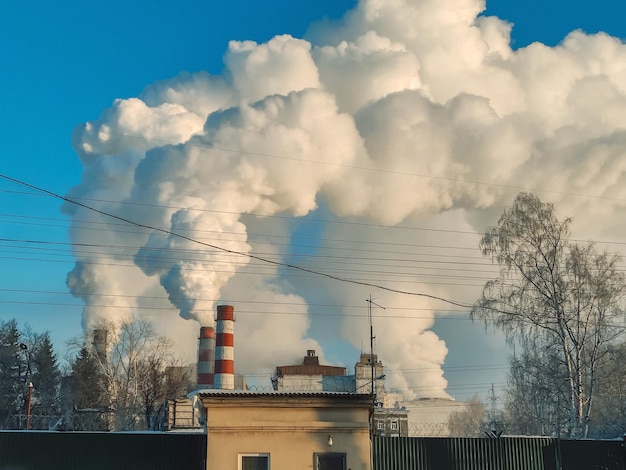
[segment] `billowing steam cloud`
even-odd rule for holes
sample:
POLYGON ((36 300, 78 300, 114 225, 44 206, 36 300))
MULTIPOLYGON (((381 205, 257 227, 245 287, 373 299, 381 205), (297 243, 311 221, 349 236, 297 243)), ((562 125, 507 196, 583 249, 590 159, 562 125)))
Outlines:
MULTIPOLYGON (((309 334, 307 298, 332 299, 341 306, 364 300, 366 291, 357 286, 327 282, 313 294, 312 280, 289 279, 291 272, 247 258, 245 253, 262 253, 264 258, 280 261, 287 255, 267 239, 253 239, 246 234, 264 233, 287 240, 292 227, 268 215, 304 217, 316 210, 324 216, 385 225, 434 223, 449 229, 482 231, 518 189, 551 189, 541 197, 556 203, 564 214, 580 214, 579 227, 608 227, 602 223, 625 209, 626 193, 626 46, 613 37, 573 32, 554 48, 537 43, 516 51, 510 49, 510 25, 495 17, 481 17, 483 0, 364 0, 338 24, 312 26, 308 41, 280 34, 264 44, 232 41, 228 47, 223 75, 185 74, 149 86, 139 98, 118 100, 97 119, 76 130, 73 144, 84 165, 83 181, 68 196, 97 200, 100 209, 163 231, 132 228, 80 208, 67 207, 74 220, 72 231, 78 262, 68 278, 70 289, 85 300, 85 327, 101 316, 121 317, 141 308, 192 347, 198 323, 177 321, 167 310, 173 305, 181 316, 211 325, 216 301, 228 297, 238 302, 238 369, 249 372, 297 360, 308 347, 319 347, 309 334), (80 242, 116 247, 98 258, 80 254, 80 242), (603 211, 588 210, 598 199, 574 197, 572 193, 603 197, 603 211), (86 222, 98 222, 98 232, 86 231, 86 222), (264 315, 272 303, 286 310, 264 315), (204 246, 166 232, 202 241, 204 246)), ((385 298, 388 306, 420 309, 420 321, 402 316, 377 323, 377 352, 386 364, 402 373, 388 377, 393 385, 420 396, 445 396, 446 381, 440 371, 448 349, 430 330, 438 304, 432 301, 395 295, 385 298)), ((326 227, 327 238, 353 240, 355 245, 382 239, 401 242, 407 235, 356 233, 350 225, 326 227)), ((347 315, 340 317, 342 335, 358 348, 369 335, 363 319, 347 315)), ((435 288, 423 282, 409 289, 472 302, 478 289, 435 288)))

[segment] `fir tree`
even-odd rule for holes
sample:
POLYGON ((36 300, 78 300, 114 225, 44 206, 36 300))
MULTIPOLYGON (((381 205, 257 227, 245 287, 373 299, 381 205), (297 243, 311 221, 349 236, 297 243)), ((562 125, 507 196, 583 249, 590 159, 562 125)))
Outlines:
POLYGON ((76 409, 98 409, 106 407, 107 404, 104 399, 104 387, 102 369, 100 362, 94 357, 86 347, 83 347, 78 355, 72 365, 72 374, 73 404, 76 409))
POLYGON ((25 363, 20 349, 19 342, 20 336, 15 319, 11 321, 0 323, 0 376, 3 380, 0 380, 0 428, 10 428, 16 426, 10 422, 11 416, 21 409, 23 402, 23 390, 22 375, 26 373, 25 363))
POLYGON ((33 371, 32 382, 34 386, 33 397, 38 413, 45 415, 52 415, 58 412, 60 377, 60 372, 58 366, 57 359, 48 333, 44 333, 40 338, 38 345, 33 353, 32 362, 33 371))

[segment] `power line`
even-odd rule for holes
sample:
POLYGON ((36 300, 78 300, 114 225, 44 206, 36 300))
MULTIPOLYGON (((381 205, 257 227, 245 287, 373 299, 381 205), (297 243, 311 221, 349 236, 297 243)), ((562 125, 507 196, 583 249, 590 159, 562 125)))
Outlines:
MULTIPOLYGON (((213 209, 191 208, 186 207, 160 204, 142 203, 130 201, 121 201, 102 199, 79 197, 75 197, 65 201, 71 203, 76 204, 81 201, 114 204, 124 206, 152 207, 161 209, 184 210, 191 212, 225 214, 236 215, 242 217, 257 217, 257 215, 243 212, 228 211, 213 209)), ((359 222, 340 220, 308 217, 303 221, 307 222, 319 222, 327 224, 332 224, 358 226, 396 230, 410 230, 443 233, 448 233, 472 235, 482 235, 481 233, 472 231, 463 231, 410 226, 377 224, 378 223, 359 222)), ((41 194, 26 192, 15 192, 17 194, 39 196, 53 196, 65 200, 64 197, 27 183, 23 183, 35 191, 42 191, 46 194, 41 194)), ((275 215, 264 215, 263 218, 272 219, 278 219, 292 221, 302 221, 302 217, 298 217, 273 214, 275 215)), ((0 174, 0 176, 10 181, 22 185, 22 181, 0 174)), ((0 191, 1 192, 11 193, 14 191, 0 191)))
POLYGON ((226 248, 216 245, 200 241, 184 235, 168 230, 136 222, 132 220, 103 211, 45 189, 8 176, 0 173, 0 177, 6 180, 43 193, 94 212, 129 224, 158 232, 217 250, 223 252, 251 258, 268 264, 296 270, 308 273, 317 276, 323 277, 340 282, 369 287, 399 294, 428 298, 450 304, 462 307, 471 308, 471 306, 430 294, 408 291, 385 286, 371 282, 354 280, 341 277, 315 270, 302 267, 294 264, 271 260, 263 257, 252 254, 226 248))
MULTIPOLYGON (((135 226, 162 233, 213 249, 221 252, 252 259, 274 266, 287 268, 306 273, 316 277, 326 278, 340 282, 369 287, 395 293, 432 299, 463 308, 471 309, 473 305, 459 302, 430 294, 388 287, 368 280, 350 279, 318 270, 280 261, 276 261, 263 256, 230 249, 198 240, 163 228, 155 227, 151 225, 138 223, 132 220, 109 213, 57 194, 53 192, 5 175, 0 174, 0 178, 59 199, 113 219, 135 226)), ((480 308, 496 313, 517 316, 515 312, 509 312, 489 306, 480 308)))

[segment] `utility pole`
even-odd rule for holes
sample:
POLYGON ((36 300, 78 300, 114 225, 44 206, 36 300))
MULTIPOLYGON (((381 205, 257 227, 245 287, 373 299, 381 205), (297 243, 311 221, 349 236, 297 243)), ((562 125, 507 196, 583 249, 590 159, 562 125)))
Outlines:
POLYGON ((490 391, 488 398, 491 403, 491 409, 490 416, 491 420, 495 420, 496 410, 496 402, 499 398, 495 395, 495 391, 494 384, 492 383, 490 391))
MULTIPOLYGON (((385 308, 375 303, 374 303, 370 293, 369 299, 365 299, 368 304, 368 317, 370 329, 370 349, 371 389, 371 393, 373 398, 372 409, 369 418, 370 450, 370 469, 373 469, 373 451, 371 439, 374 435, 374 426, 375 422, 374 415, 376 404, 375 382, 376 382, 375 372, 374 349, 374 339, 375 339, 373 327, 372 310, 372 305, 383 309, 385 308)), ((380 377, 383 378, 384 374, 380 377)))
POLYGON ((374 340, 375 338, 373 328, 372 309, 372 305, 384 309, 382 310, 386 309, 372 300, 371 293, 370 296, 366 301, 368 304, 368 315, 370 330, 370 359, 371 377, 372 391, 372 395, 375 395, 375 376, 374 349, 374 340))
POLYGON ((31 407, 32 399, 33 386, 32 381, 31 358, 31 350, 29 350, 28 345, 24 343, 20 343, 19 346, 25 357, 27 366, 26 371, 24 378, 24 384, 28 381, 27 413, 26 422, 26 429, 30 430, 31 407))
POLYGON ((33 390, 33 386, 32 382, 29 382, 28 389, 27 413, 26 428, 28 430, 30 430, 31 407, 32 394, 33 390))
POLYGON ((497 416, 498 414, 496 402, 500 399, 495 395, 495 388, 493 383, 490 389, 490 393, 487 398, 491 403, 489 415, 489 428, 487 431, 488 436, 494 438, 499 438, 503 431, 500 421, 497 416))
POLYGON ((377 303, 372 300, 372 294, 370 294, 370 298, 365 300, 367 303, 367 314, 370 324, 370 367, 372 374, 371 378, 372 384, 372 395, 375 395, 374 390, 376 378, 374 372, 376 365, 374 362, 374 340, 377 336, 374 336, 374 323, 372 319, 372 305, 379 308, 386 309, 382 305, 378 305, 377 303))

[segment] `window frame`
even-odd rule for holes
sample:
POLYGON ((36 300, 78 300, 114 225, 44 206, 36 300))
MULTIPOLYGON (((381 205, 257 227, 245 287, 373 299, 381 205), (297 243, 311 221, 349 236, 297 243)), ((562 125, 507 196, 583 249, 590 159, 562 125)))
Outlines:
POLYGON ((238 454, 238 470, 243 470, 243 462, 245 457, 267 457, 267 465, 266 470, 271 470, 271 457, 269 452, 246 452, 238 454))
POLYGON ((348 461, 346 452, 315 452, 313 455, 313 469, 318 470, 320 466, 319 460, 320 456, 333 456, 340 457, 342 460, 343 470, 347 470, 347 461, 348 461))

